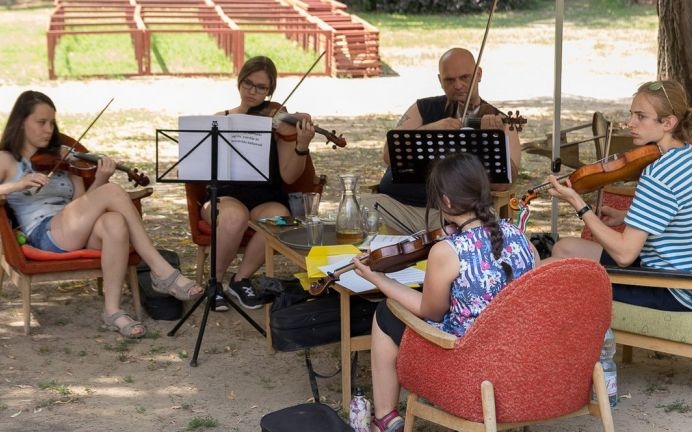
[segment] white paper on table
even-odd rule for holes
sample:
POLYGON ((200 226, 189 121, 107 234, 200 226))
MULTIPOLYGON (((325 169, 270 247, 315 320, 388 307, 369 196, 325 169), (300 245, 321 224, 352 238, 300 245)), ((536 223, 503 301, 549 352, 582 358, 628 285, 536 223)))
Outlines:
MULTIPOLYGON (((357 275, 353 269, 340 275, 338 284, 352 291, 357 293, 369 291, 376 288, 374 285, 365 279, 357 275)), ((421 284, 424 279, 425 272, 415 267, 409 267, 396 272, 386 273, 387 276, 405 285, 421 284)), ((355 254, 350 255, 342 255, 330 256, 327 265, 318 268, 326 274, 332 272, 351 263, 351 261, 355 254)))

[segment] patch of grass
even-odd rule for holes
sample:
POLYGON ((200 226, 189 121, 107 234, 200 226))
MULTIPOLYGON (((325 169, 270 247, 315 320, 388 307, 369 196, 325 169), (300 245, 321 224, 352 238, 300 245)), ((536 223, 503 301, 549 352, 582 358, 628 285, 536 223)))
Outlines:
POLYGON ((154 346, 150 348, 149 353, 150 354, 161 354, 166 352, 166 348, 162 346, 154 346))
POLYGON ((104 345, 104 349, 108 350, 109 351, 121 352, 125 352, 129 351, 129 346, 134 343, 137 342, 133 339, 122 339, 116 344, 115 345, 107 344, 104 345))
POLYGON ((137 406, 135 409, 135 410, 138 414, 142 414, 146 412, 146 408, 145 408, 141 406, 137 406))
POLYGON ((124 383, 125 382, 130 384, 133 383, 134 383, 134 378, 132 376, 128 375, 123 378, 124 383))
MULTIPOLYGON (((160 330, 157 330, 153 331, 148 331, 144 338, 149 339, 153 339, 155 340, 160 338, 161 337, 161 333, 160 330)), ((127 154, 123 154, 123 156, 127 157, 129 155, 127 154)))
POLYGON ((218 421, 210 416, 206 416, 202 417, 196 416, 188 423, 187 430, 195 430, 201 428, 212 428, 218 426, 218 421))
POLYGON ((40 345, 38 349, 39 354, 44 355, 50 354, 52 351, 53 350, 49 347, 44 345, 40 345))
MULTIPOLYGON (((421 57, 437 57, 440 51, 449 47, 448 41, 454 40, 456 45, 476 46, 478 31, 484 29, 487 23, 487 13, 472 14, 408 15, 389 13, 358 12, 356 14, 379 29, 380 44, 390 49, 421 50, 421 57)), ((47 78, 47 57, 46 30, 52 8, 43 7, 27 10, 14 10, 0 16, 0 35, 4 43, 0 45, 0 56, 3 60, 3 67, 0 71, 0 83, 30 84, 47 78)), ((80 76, 106 75, 115 78, 137 73, 134 45, 128 33, 113 33, 104 35, 65 35, 58 41, 55 56, 55 71, 60 78, 73 78, 80 76)), ((151 35, 151 72, 156 73, 184 73, 233 74, 231 61, 218 46, 212 37, 203 33, 176 34, 159 32, 151 35)), ((565 25, 594 30, 618 30, 623 28, 649 30, 659 28, 655 5, 626 5, 622 0, 570 0, 565 7, 565 25)), ((272 58, 282 73, 304 73, 317 57, 318 53, 305 51, 282 35, 269 33, 245 33, 245 59, 261 54, 272 58)), ((553 0, 537 0, 535 7, 525 10, 495 12, 492 27, 496 31, 495 38, 521 31, 526 32, 537 26, 553 26, 555 8, 553 0)), ((314 72, 325 71, 324 59, 315 67, 314 72)), ((537 43, 552 43, 552 39, 545 39, 537 43)))
POLYGON ((659 385, 661 384, 655 383, 651 383, 643 390, 644 394, 651 396, 653 394, 657 392, 661 392, 669 390, 667 389, 669 388, 659 385))
POLYGON ((692 410, 692 406, 686 403, 682 400, 677 400, 672 403, 668 404, 660 404, 655 406, 658 408, 663 408, 666 413, 672 412, 674 411, 680 413, 684 413, 688 412, 692 410))
POLYGON ((43 390, 49 390, 54 391, 63 396, 67 396, 72 393, 68 385, 60 384, 56 380, 52 380, 46 383, 38 383, 38 387, 43 390))

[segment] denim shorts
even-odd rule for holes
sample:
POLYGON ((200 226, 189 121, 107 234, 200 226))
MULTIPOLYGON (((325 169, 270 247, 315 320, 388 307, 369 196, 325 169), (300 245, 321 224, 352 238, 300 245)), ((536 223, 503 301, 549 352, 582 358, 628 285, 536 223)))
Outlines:
POLYGON ((39 249, 50 252, 62 253, 67 251, 57 246, 50 232, 50 223, 53 217, 52 216, 44 219, 32 232, 27 239, 28 243, 32 246, 39 249))

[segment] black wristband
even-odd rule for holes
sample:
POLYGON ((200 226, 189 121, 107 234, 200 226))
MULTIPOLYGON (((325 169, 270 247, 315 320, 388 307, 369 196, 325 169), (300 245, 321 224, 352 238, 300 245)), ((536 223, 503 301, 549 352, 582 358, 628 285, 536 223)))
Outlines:
POLYGON ((577 211, 576 212, 577 217, 579 217, 579 219, 582 219, 584 215, 585 214, 589 211, 593 209, 587 204, 588 205, 586 205, 577 211))
POLYGON ((299 150, 296 145, 296 147, 294 149, 296 154, 300 156, 305 156, 309 155, 310 151, 309 148, 305 150, 299 150))

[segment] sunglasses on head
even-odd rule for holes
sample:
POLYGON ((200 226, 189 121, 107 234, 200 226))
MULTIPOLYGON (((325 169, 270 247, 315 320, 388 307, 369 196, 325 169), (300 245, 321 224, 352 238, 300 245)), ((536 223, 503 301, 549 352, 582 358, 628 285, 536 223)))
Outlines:
POLYGON ((676 115, 675 109, 668 95, 664 85, 662 81, 656 81, 649 84, 648 88, 650 91, 654 91, 663 90, 663 92, 671 108, 672 112, 676 115))

